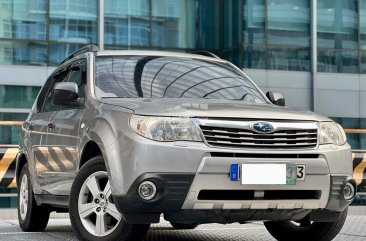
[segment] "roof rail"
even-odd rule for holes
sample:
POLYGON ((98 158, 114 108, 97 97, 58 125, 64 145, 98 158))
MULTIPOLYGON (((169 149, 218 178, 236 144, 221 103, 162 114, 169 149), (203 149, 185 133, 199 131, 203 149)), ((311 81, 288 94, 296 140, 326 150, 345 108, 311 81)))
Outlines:
POLYGON ((64 63, 78 55, 89 52, 97 52, 99 51, 99 47, 95 45, 91 44, 89 45, 87 45, 74 52, 62 61, 59 65, 63 64, 64 63))
POLYGON ((197 52, 193 52, 193 54, 201 55, 211 57, 218 59, 222 59, 220 57, 215 54, 212 53, 208 51, 195 51, 197 52))

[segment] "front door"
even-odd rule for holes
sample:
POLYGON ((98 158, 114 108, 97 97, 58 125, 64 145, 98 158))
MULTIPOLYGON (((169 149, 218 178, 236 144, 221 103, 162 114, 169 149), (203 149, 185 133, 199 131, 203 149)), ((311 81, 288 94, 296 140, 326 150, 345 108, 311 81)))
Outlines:
POLYGON ((79 158, 79 154, 78 145, 80 144, 79 135, 81 127, 80 121, 84 112, 84 90, 86 83, 86 64, 85 60, 79 60, 71 65, 70 64, 68 76, 65 81, 68 82, 73 82, 77 84, 79 88, 78 97, 79 106, 78 104, 77 108, 75 104, 68 106, 60 106, 60 110, 56 111, 54 115, 51 117, 48 132, 49 138, 47 139, 48 151, 48 161, 50 166, 56 167, 51 178, 49 180, 50 191, 52 194, 63 195, 68 195, 71 189, 72 184, 76 175, 77 165, 79 158))

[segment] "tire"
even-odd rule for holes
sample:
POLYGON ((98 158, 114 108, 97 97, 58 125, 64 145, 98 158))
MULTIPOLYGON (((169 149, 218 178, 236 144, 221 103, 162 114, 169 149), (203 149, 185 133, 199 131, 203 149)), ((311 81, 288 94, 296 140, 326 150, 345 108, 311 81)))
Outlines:
POLYGON ((50 214, 50 210, 46 207, 41 206, 37 206, 36 200, 35 199, 31 181, 30 179, 29 170, 28 164, 25 164, 22 168, 18 182, 18 187, 17 191, 18 195, 18 219, 20 227, 23 231, 30 232, 39 232, 43 231, 46 227, 48 223, 50 214))
POLYGON ((170 222, 170 223, 175 229, 180 230, 185 230, 194 229, 198 227, 198 224, 190 224, 182 223, 174 222, 170 222))
POLYGON ((324 241, 330 241, 334 239, 338 234, 342 228, 345 222, 347 215, 348 208, 344 210, 344 211, 340 213, 338 220, 334 222, 312 222, 304 220, 297 225, 293 222, 289 221, 272 221, 264 222, 265 227, 272 236, 279 241, 294 241, 292 240, 301 241, 307 241, 311 240, 324 241))
POLYGON ((117 210, 114 204, 109 184, 106 168, 103 160, 100 155, 89 160, 80 170, 75 179, 71 189, 69 204, 69 208, 70 218, 73 229, 79 240, 102 241, 125 241, 129 240, 138 241, 142 240, 146 235, 151 224, 129 224, 125 222, 121 215, 117 210))

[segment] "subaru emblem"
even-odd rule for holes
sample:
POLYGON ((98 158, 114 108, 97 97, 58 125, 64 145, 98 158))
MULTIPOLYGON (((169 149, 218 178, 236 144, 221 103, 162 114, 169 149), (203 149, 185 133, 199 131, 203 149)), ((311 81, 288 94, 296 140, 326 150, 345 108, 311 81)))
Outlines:
POLYGON ((257 132, 262 133, 270 133, 274 131, 274 130, 273 126, 269 123, 265 122, 259 122, 254 124, 253 124, 252 128, 257 132))

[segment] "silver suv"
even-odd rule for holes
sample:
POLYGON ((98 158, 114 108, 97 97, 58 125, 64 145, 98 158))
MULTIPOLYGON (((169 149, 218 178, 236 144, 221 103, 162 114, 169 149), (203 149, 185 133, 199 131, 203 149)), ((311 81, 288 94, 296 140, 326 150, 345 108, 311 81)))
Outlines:
POLYGON ((82 240, 142 240, 152 223, 158 223, 162 214, 176 229, 192 229, 203 223, 230 223, 262 220, 270 233, 278 240, 331 240, 338 234, 345 221, 348 207, 355 195, 355 182, 352 176, 351 150, 342 127, 327 118, 310 112, 283 107, 285 100, 279 93, 269 92, 265 95, 240 69, 228 62, 208 53, 190 54, 150 51, 99 51, 96 46, 87 46, 71 55, 51 74, 41 91, 22 129, 22 139, 17 160, 17 173, 19 201, 18 211, 20 227, 25 231, 42 231, 46 227, 51 211, 69 212, 76 235, 82 240))

